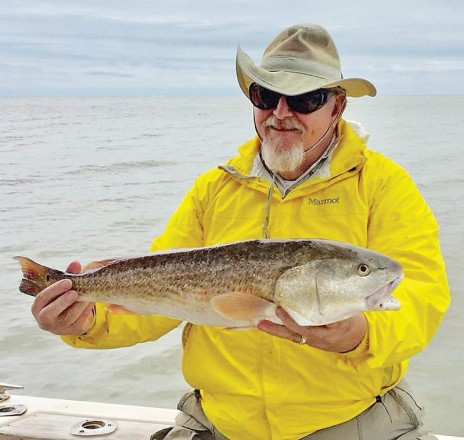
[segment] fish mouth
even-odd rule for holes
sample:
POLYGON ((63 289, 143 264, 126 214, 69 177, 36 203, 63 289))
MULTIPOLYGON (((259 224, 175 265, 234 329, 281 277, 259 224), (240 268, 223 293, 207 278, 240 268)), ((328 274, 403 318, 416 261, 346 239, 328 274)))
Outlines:
POLYGON ((370 295, 365 298, 366 303, 368 310, 398 310, 401 305, 399 301, 390 294, 396 288, 403 278, 403 274, 397 277, 380 288, 370 295))

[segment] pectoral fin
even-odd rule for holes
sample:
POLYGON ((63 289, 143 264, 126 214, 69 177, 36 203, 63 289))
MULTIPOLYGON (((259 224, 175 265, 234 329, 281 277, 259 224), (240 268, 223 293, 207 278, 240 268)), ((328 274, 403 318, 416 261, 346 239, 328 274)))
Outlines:
POLYGON ((276 304, 261 298, 245 292, 232 292, 213 297, 211 300, 211 304, 214 310, 222 316, 228 319, 236 321, 247 321, 255 323, 262 319, 266 319, 275 318, 276 304))

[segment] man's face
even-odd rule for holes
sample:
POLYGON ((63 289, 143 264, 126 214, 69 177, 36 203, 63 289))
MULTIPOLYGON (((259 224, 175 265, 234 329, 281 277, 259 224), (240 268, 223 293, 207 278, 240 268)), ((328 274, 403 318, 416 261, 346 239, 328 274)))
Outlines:
POLYGON ((306 157, 305 151, 313 146, 324 134, 336 116, 338 109, 336 96, 332 96, 325 105, 313 113, 305 114, 295 112, 290 109, 284 97, 281 97, 275 108, 264 110, 254 107, 254 119, 257 132, 262 141, 261 150, 264 161, 269 168, 285 177, 285 173, 304 172, 322 153, 330 141, 331 136, 327 136, 327 141, 320 144, 317 149, 306 157))

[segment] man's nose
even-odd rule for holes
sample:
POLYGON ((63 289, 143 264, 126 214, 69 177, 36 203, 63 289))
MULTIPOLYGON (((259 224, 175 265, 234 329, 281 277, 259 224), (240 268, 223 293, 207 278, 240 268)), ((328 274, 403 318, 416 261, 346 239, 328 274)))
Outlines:
POLYGON ((281 96, 278 103, 276 107, 273 111, 273 114, 279 119, 283 119, 287 117, 292 116, 293 112, 292 111, 289 107, 285 98, 285 96, 281 96))

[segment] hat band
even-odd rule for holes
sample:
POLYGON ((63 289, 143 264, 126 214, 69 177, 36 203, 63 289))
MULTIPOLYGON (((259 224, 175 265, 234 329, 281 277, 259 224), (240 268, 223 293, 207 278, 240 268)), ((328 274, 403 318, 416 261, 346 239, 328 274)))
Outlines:
POLYGON ((277 71, 283 71, 297 73, 327 79, 331 81, 337 81, 343 79, 339 69, 311 60, 307 60, 300 58, 284 56, 269 56, 262 60, 260 67, 270 72, 277 71))

